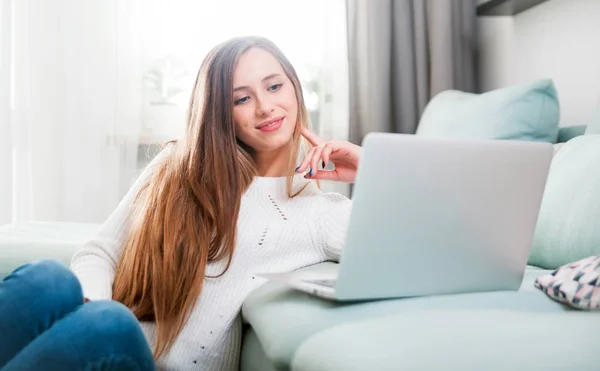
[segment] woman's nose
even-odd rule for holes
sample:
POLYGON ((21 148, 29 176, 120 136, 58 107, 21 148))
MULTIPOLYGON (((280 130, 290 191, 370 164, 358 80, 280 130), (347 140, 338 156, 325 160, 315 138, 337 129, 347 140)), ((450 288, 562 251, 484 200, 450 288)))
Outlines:
POLYGON ((271 101, 267 98, 263 97, 264 98, 257 98, 256 113, 259 116, 265 116, 269 114, 274 111, 274 106, 271 101))

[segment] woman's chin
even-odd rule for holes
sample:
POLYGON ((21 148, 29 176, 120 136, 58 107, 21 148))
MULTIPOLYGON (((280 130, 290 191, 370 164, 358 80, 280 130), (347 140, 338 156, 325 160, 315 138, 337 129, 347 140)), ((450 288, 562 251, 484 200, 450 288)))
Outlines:
POLYGON ((270 138, 270 140, 264 142, 256 148, 256 152, 269 152, 278 151, 288 147, 291 145, 292 140, 291 135, 287 137, 275 138, 270 138))

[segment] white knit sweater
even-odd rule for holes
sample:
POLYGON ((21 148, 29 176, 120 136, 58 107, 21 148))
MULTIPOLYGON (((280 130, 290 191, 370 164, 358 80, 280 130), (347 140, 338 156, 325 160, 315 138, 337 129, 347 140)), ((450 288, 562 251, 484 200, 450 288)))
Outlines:
MULTIPOLYGON (((315 183, 299 175, 294 177, 294 189, 310 183, 301 194, 291 199, 287 198, 285 190, 285 178, 271 178, 257 177, 243 196, 238 221, 237 243, 232 263, 227 272, 219 278, 206 278, 201 295, 196 304, 187 323, 170 351, 157 365, 158 370, 189 370, 224 371, 237 370, 242 336, 241 306, 248 294, 266 282, 255 274, 263 272, 281 272, 293 270, 327 260, 338 260, 345 236, 351 208, 351 201, 342 195, 321 192, 315 183)), ((71 264, 72 269, 81 282, 85 296, 93 300, 110 299, 112 295, 112 283, 117 262, 128 230, 127 211, 142 182, 150 176, 156 164, 165 153, 161 153, 145 170, 114 212, 102 226, 97 235, 76 253, 71 264)), ((155 341, 155 325, 142 321, 141 325, 151 346, 155 341)), ((215 276, 221 273, 226 261, 208 264, 207 276, 215 276)))

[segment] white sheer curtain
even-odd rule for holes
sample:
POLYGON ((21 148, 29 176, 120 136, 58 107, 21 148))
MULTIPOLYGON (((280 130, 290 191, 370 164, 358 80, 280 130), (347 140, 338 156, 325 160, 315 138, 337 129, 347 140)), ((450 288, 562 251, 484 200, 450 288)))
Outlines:
MULTIPOLYGON (((25 222, 33 220, 54 221, 101 222, 114 208, 137 174, 163 141, 177 137, 183 129, 186 106, 197 69, 206 52, 215 44, 232 36, 253 34, 269 37, 288 55, 301 77, 315 126, 325 138, 347 139, 347 62, 345 26, 345 4, 344 0, 294 2, 273 0, 247 2, 230 0, 218 2, 183 0, 0 0, 0 224, 25 222)), ((324 188, 347 193, 343 185, 325 184, 324 188)))
POLYGON ((2 63, 9 65, 2 73, 10 88, 8 96, 2 94, 3 123, 0 135, 3 139, 2 174, 3 178, 2 201, 2 220, 16 223, 35 220, 90 222, 105 218, 121 196, 125 184, 134 175, 140 124, 141 83, 138 10, 140 0, 117 1, 111 0, 82 2, 75 0, 52 1, 34 0, 2 1, 3 10, 2 41, 11 45, 8 49, 3 45, 2 63))

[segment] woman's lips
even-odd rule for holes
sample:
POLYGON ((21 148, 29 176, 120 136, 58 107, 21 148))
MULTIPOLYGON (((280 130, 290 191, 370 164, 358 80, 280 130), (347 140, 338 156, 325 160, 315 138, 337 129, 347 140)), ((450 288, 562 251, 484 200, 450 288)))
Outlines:
POLYGON ((275 131, 280 128, 284 119, 284 117, 279 117, 261 124, 258 128, 260 130, 264 132, 270 132, 275 131))

